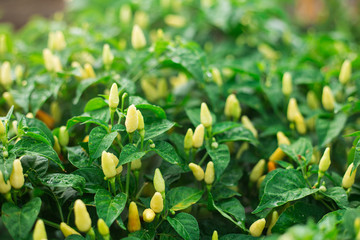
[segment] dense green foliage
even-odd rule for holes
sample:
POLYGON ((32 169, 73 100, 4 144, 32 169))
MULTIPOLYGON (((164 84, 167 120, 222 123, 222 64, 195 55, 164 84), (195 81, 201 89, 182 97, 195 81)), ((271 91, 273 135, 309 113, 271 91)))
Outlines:
POLYGON ((6 130, 0 129, 1 146, 0 169, 3 177, 0 181, 0 239, 32 239, 37 218, 44 221, 48 239, 64 239, 59 223, 64 222, 83 235, 70 235, 67 239, 108 239, 96 224, 101 217, 110 229, 111 239, 211 239, 216 229, 221 240, 255 238, 253 222, 266 218, 266 227, 260 227, 260 239, 360 239, 360 186, 343 177, 350 164, 354 166, 347 176, 360 165, 360 64, 357 27, 351 22, 350 9, 336 1, 328 1, 322 16, 310 26, 302 25, 290 16, 297 10, 291 1, 173 0, 120 1, 90 0, 70 0, 66 12, 56 14, 52 20, 36 18, 16 32, 6 25, 0 25, 1 96, 0 105, 1 122, 6 130), (165 182, 165 191, 158 190, 163 198, 163 208, 151 222, 144 221, 142 211, 159 205, 153 198, 159 180, 152 180, 158 167, 165 182), (83 232, 76 223, 74 205, 78 198, 85 203, 92 221, 91 230, 83 232), (189 128, 196 129, 201 123, 205 126, 204 143, 199 147, 184 148, 184 138, 189 128), (104 167, 104 150, 114 154, 123 170, 114 177, 104 167), (144 120, 144 132, 136 122, 135 132, 129 131, 131 104, 140 110, 144 120), (16 159, 20 159, 26 182, 17 188, 16 170, 16 159), (116 99, 110 90, 115 82, 118 87, 116 93, 120 100, 117 108, 110 107, 116 99), (241 104, 227 109, 226 102, 231 93, 241 104), (140 215, 141 229, 136 229, 136 222, 127 217, 140 215), (143 30, 146 43, 134 29, 135 24, 143 30), (205 172, 205 183, 203 173, 190 163, 198 164, 205 172), (131 202, 136 202, 138 213, 129 207, 131 202), (206 103, 211 113, 207 115, 201 104, 206 103), (329 170, 326 166, 329 148, 331 163, 329 170), (9 179, 12 187, 10 191, 4 187, 9 179), (298 107, 287 107, 295 99, 298 107), (213 162, 215 177, 209 174, 213 162), (330 13, 337 13, 336 22, 330 13), (206 126, 211 115, 212 123, 206 126), (282 131, 287 137, 278 136, 282 131))

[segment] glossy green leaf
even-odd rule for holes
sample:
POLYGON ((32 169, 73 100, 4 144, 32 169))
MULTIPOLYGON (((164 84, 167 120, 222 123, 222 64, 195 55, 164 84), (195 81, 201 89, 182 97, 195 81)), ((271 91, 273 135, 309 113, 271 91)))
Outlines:
POLYGON ((318 137, 319 143, 320 146, 323 147, 327 145, 328 143, 332 142, 332 140, 338 136, 344 127, 345 124, 347 120, 347 116, 342 113, 338 113, 340 114, 335 115, 334 119, 318 118, 316 121, 316 132, 318 137))
POLYGON ((147 152, 141 152, 132 144, 128 144, 124 146, 121 152, 119 160, 119 164, 122 165, 130 162, 134 160, 142 158, 146 153, 147 152))
POLYGON ((320 191, 319 193, 320 193, 327 197, 331 199, 341 208, 347 208, 349 204, 348 200, 348 196, 344 188, 340 187, 333 187, 328 189, 324 192, 320 191))
POLYGON ((207 150, 208 153, 214 164, 216 178, 217 180, 220 179, 221 176, 228 165, 230 161, 230 153, 227 145, 225 144, 221 144, 217 147, 219 148, 214 149, 210 147, 206 146, 207 150))
POLYGON ((99 126, 99 127, 94 128, 90 133, 89 138, 89 144, 88 142, 90 156, 92 160, 93 160, 101 156, 102 152, 108 150, 108 149, 112 144, 117 135, 117 132, 108 133, 104 128, 99 126))
POLYGON ((189 207, 194 204, 200 200, 204 192, 193 188, 185 187, 177 187, 172 189, 166 194, 166 199, 167 199, 169 206, 168 204, 169 209, 173 211, 177 211, 185 209, 189 207))
POLYGON ((44 185, 49 187, 52 188, 62 188, 66 189, 68 188, 72 188, 78 191, 82 194, 83 190, 85 186, 85 178, 82 177, 77 175, 71 174, 55 173, 51 173, 53 174, 49 174, 42 178, 42 181, 44 185))
POLYGON ((90 159, 88 155, 81 146, 75 146, 73 147, 66 147, 68 154, 68 159, 70 163, 74 166, 78 168, 81 168, 89 166, 90 162, 90 159))
POLYGON ((106 190, 99 190, 96 192, 95 199, 95 204, 97 213, 99 218, 102 218, 108 226, 111 226, 113 222, 117 219, 123 210, 125 206, 127 199, 127 198, 126 194, 122 193, 117 194, 114 198, 111 193, 110 193, 106 190))
POLYGON ((162 119, 157 121, 150 123, 152 124, 145 124, 145 140, 152 139, 162 134, 172 128, 175 124, 175 123, 165 119, 162 119))
POLYGON ((180 160, 174 148, 170 143, 163 141, 159 142, 155 142, 155 148, 151 149, 151 150, 155 152, 160 156, 166 161, 172 164, 179 164, 180 160))
POLYGON ((13 239, 27 239, 28 236, 35 222, 40 211, 41 205, 41 198, 34 198, 28 202, 20 208, 13 204, 8 202, 3 204, 1 213, 3 222, 13 239))
POLYGON ((301 165, 303 161, 302 158, 304 158, 306 163, 305 165, 310 162, 312 156, 313 150, 312 144, 309 140, 304 138, 300 138, 300 139, 290 145, 286 145, 282 144, 280 147, 288 156, 301 165))
POLYGON ((167 220, 173 228, 183 239, 188 240, 196 240, 200 239, 200 233, 198 224, 197 220, 191 215, 183 212, 178 214, 173 218, 172 218, 168 216, 167 220))

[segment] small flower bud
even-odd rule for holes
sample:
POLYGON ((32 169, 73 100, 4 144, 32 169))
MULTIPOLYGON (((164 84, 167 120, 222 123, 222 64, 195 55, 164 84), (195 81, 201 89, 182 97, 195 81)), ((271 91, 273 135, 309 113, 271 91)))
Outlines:
POLYGON ((202 181, 204 178, 204 172, 202 168, 198 165, 193 163, 191 163, 190 162, 189 167, 193 173, 193 174, 197 181, 202 181))
POLYGON ((142 113, 141 114, 140 110, 137 110, 138 118, 138 128, 137 128, 139 131, 144 130, 144 119, 142 113))
POLYGON ((11 66, 9 62, 7 61, 5 61, 1 66, 0 76, 1 84, 5 87, 3 88, 9 89, 11 87, 12 83, 11 70, 11 66))
POLYGON ((271 215, 270 223, 267 230, 267 235, 270 235, 271 233, 272 228, 274 227, 279 217, 279 213, 275 210, 274 210, 271 215))
POLYGON ((66 224, 67 223, 61 222, 60 227, 61 232, 62 232, 65 237, 65 238, 71 235, 82 235, 79 233, 75 230, 66 224))
POLYGON ((354 165, 352 162, 348 167, 344 175, 342 180, 342 184, 343 188, 347 188, 346 189, 350 188, 354 184, 356 175, 356 168, 351 174, 352 168, 353 170, 354 165))
POLYGON ((295 115, 295 119, 294 119, 297 132, 300 134, 305 134, 307 129, 306 128, 306 124, 304 119, 300 112, 299 112, 295 115))
POLYGON ((330 149, 328 146, 325 150, 323 155, 320 160, 319 165, 319 171, 322 172, 326 172, 328 169, 331 163, 330 156, 330 149))
POLYGON ((266 221, 263 217, 262 219, 260 219, 256 221, 250 226, 249 231, 250 233, 253 237, 257 237, 261 236, 262 233, 265 227, 266 221))
POLYGON ((292 122, 296 119, 295 118, 296 114, 300 112, 298 108, 297 102, 295 98, 291 98, 289 101, 289 102, 287 110, 287 119, 292 122))
POLYGON ((350 60, 345 60, 342 65, 341 68, 339 76, 339 80, 341 84, 345 85, 350 79, 351 77, 351 73, 352 69, 351 62, 350 60))
POLYGON ((50 72, 54 70, 53 55, 50 49, 46 48, 43 51, 43 57, 45 68, 50 72))
POLYGON ((320 104, 318 98, 317 98, 315 93, 312 91, 308 91, 306 98, 307 98, 307 104, 309 107, 309 108, 314 110, 320 108, 320 104))
POLYGON ((61 126, 59 129, 59 142, 62 147, 64 147, 68 145, 69 141, 69 134, 66 128, 66 126, 61 126))
POLYGON ((111 153, 105 151, 102 152, 101 161, 101 166, 104 174, 107 179, 109 179, 114 177, 117 175, 115 161, 113 160, 114 156, 116 159, 116 156, 111 153))
POLYGON ((215 172, 214 165, 212 161, 209 161, 206 168, 205 175, 204 179, 206 184, 210 185, 214 182, 215 178, 215 172))
POLYGON ((196 148, 200 148, 203 144, 204 138, 204 134, 205 128, 204 130, 204 125, 201 124, 197 126, 194 133, 193 138, 193 147, 196 148))
POLYGON ((5 181, 7 182, 5 183, 4 177, 1 171, 0 172, 0 193, 4 194, 8 193, 11 189, 11 185, 9 180, 5 181))
POLYGON ((16 159, 15 161, 14 159, 12 171, 10 177, 10 182, 11 186, 15 189, 19 189, 23 186, 25 181, 23 171, 22 165, 20 160, 18 159, 16 159))
POLYGON ((91 219, 86 207, 86 206, 82 200, 78 199, 75 202, 74 206, 75 224, 78 230, 84 233, 87 233, 91 228, 91 219))
POLYGON ((33 240, 42 240, 47 239, 47 236, 45 226, 43 220, 39 219, 36 223, 34 229, 33 236, 33 240))
POLYGON ((322 104, 325 110, 329 111, 333 111, 335 106, 335 100, 332 92, 329 86, 325 86, 323 89, 322 100, 322 104))
POLYGON ((165 182, 162 175, 160 170, 159 169, 158 167, 155 171, 154 175, 153 184, 156 191, 161 193, 165 192, 165 182))
POLYGON ((184 149, 187 150, 191 149, 193 145, 193 132, 191 128, 189 128, 185 136, 184 141, 184 149))
POLYGON ((262 159, 254 166, 253 170, 252 170, 249 178, 251 182, 256 182, 263 174, 265 169, 265 165, 266 163, 264 159, 262 159))
POLYGON ((103 48, 102 59, 103 57, 103 62, 105 66, 110 66, 112 63, 114 59, 114 57, 112 53, 109 45, 108 44, 104 44, 103 48))
POLYGON ((133 171, 141 169, 142 163, 141 164, 141 159, 136 159, 132 161, 131 164, 131 170, 133 171))
POLYGON ((120 22, 125 26, 129 25, 132 17, 132 13, 131 6, 128 4, 124 4, 120 9, 119 18, 120 16, 120 22))
POLYGON ((145 47, 146 45, 146 40, 143 32, 141 28, 137 25, 136 24, 133 28, 132 32, 131 41, 133 48, 137 50, 145 47))
POLYGON ((161 193, 157 192, 153 195, 153 196, 150 202, 150 206, 152 210, 156 213, 158 213, 162 212, 163 208, 163 201, 164 201, 162 196, 161 193))
POLYGON ((213 80, 218 86, 222 86, 223 82, 221 74, 219 70, 219 69, 214 67, 214 68, 211 69, 211 73, 213 78, 213 80))
POLYGON ((34 117, 34 115, 30 112, 26 114, 25 117, 29 119, 33 119, 34 117))
POLYGON ((133 232, 137 231, 141 229, 141 225, 139 215, 137 206, 135 202, 131 202, 129 206, 128 226, 128 230, 129 232, 133 232))
POLYGON ((143 220, 148 223, 151 223, 154 219, 156 214, 155 213, 151 208, 148 208, 144 210, 143 213, 143 220))
POLYGON ((258 136, 258 133, 256 129, 250 120, 245 114, 243 117, 242 115, 241 121, 245 128, 251 131, 255 138, 259 137, 258 136))
POLYGON ((84 75, 83 78, 96 78, 96 75, 94 70, 91 64, 89 63, 85 63, 84 68, 85 77, 84 75))
POLYGON ((108 236, 110 232, 109 233, 109 228, 105 222, 102 218, 99 218, 97 223, 97 227, 100 234, 104 237, 108 236))
POLYGON ((214 141, 214 142, 211 143, 211 146, 213 149, 217 149, 219 145, 218 143, 214 141))
POLYGON ((202 125, 204 125, 205 128, 211 127, 212 125, 212 117, 210 112, 206 103, 203 102, 201 105, 201 112, 200 117, 202 125))
POLYGON ((151 147, 149 148, 153 148, 152 149, 156 147, 157 146, 153 143, 152 142, 149 146, 151 147))
POLYGON ((213 232, 212 239, 210 240, 218 240, 218 232, 216 230, 213 232))
POLYGON ((138 115, 136 109, 136 108, 133 104, 128 108, 127 113, 127 114, 125 122, 126 130, 128 133, 132 133, 137 130, 138 126, 138 115))
POLYGON ((292 77, 290 73, 289 72, 285 72, 282 79, 282 91, 285 96, 289 96, 292 92, 292 77))
POLYGON ((118 107, 119 103, 119 98, 118 87, 116 83, 113 83, 110 90, 109 99, 109 105, 110 109, 116 109, 118 107))
POLYGON ((319 187, 319 190, 322 192, 326 192, 327 190, 327 188, 323 185, 319 187))

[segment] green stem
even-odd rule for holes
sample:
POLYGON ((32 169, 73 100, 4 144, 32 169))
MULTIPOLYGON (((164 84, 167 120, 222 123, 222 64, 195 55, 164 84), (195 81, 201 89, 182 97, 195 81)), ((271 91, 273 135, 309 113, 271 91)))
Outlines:
POLYGON ((208 156, 208 152, 206 152, 206 153, 200 161, 198 165, 200 165, 201 166, 207 157, 208 156))
POLYGON ((67 222, 65 223, 69 224, 71 215, 73 210, 73 208, 71 208, 68 214, 67 218, 67 222))
POLYGON ((96 238, 95 233, 92 227, 87 233, 87 234, 90 238, 91 240, 95 240, 96 238))
POLYGON ((110 112, 111 122, 111 128, 114 124, 114 114, 116 109, 114 109, 110 108, 110 112))
POLYGON ((115 177, 113 177, 109 179, 110 184, 111 186, 112 192, 115 197, 116 193, 116 189, 115 182, 115 177))
POLYGON ((129 163, 131 162, 127 163, 127 168, 126 183, 126 194, 129 202, 130 197, 129 199, 129 191, 130 181, 131 167, 131 163, 129 163))
POLYGON ((54 194, 54 197, 57 207, 59 211, 61 221, 64 222, 64 218, 62 209, 58 200, 56 196, 54 194))
POLYGON ((139 190, 135 197, 135 200, 137 200, 140 196, 145 186, 149 184, 146 182, 145 182, 139 190))
POLYGON ((118 182, 120 186, 121 191, 123 192, 123 188, 121 180, 121 174, 118 174, 116 177, 118 182))
POLYGON ((54 228, 59 229, 60 229, 60 225, 50 221, 43 219, 42 219, 45 224, 54 228))

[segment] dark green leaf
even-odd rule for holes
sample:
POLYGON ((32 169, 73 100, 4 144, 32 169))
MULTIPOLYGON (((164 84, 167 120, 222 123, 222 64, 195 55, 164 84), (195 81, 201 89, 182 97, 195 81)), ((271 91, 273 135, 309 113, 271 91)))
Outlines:
POLYGON ((82 194, 83 190, 84 189, 86 180, 81 176, 73 174, 52 173, 47 175, 43 178, 42 179, 43 184, 51 188, 62 188, 66 189, 68 188, 72 188, 78 191, 82 194))
POLYGON ((353 165, 352 172, 359 167, 360 163, 360 140, 359 140, 356 145, 354 155, 353 165))
POLYGON ((91 159, 92 160, 93 160, 101 156, 102 152, 108 150, 108 149, 112 144, 118 133, 117 132, 107 133, 107 131, 102 127, 100 126, 95 128, 90 132, 89 139, 89 151, 91 159))
POLYGON ((183 239, 188 240, 196 240, 200 239, 200 235, 198 223, 194 217, 191 215, 183 212, 178 214, 173 218, 172 218, 168 216, 167 219, 170 224, 174 229, 183 239))
POLYGON ((88 155, 81 146, 76 146, 72 147, 66 147, 68 154, 68 159, 72 165, 78 168, 81 168, 89 166, 90 162, 89 156, 88 155))
POLYGON ((348 196, 345 190, 341 187, 333 187, 328 189, 324 192, 320 191, 320 193, 327 197, 331 199, 341 208, 347 208, 349 204, 348 200, 348 196))
POLYGON ((290 145, 291 146, 282 144, 280 147, 288 156, 301 165, 302 159, 300 158, 304 157, 306 165, 310 162, 312 156, 313 150, 312 144, 309 140, 304 138, 300 138, 300 139, 290 145))
POLYGON ((161 119, 161 120, 153 122, 150 124, 145 124, 145 140, 152 139, 162 134, 172 128, 175 124, 175 123, 165 119, 161 119))
POLYGON ((204 192, 193 188, 185 187, 178 187, 172 189, 167 193, 166 197, 169 204, 169 206, 168 206, 170 210, 177 211, 185 209, 189 207, 194 204, 200 200, 204 192))
POLYGON ((46 173, 48 169, 48 159, 42 156, 32 156, 26 155, 21 158, 21 162, 23 169, 23 171, 24 173, 31 169, 33 170, 41 177, 45 176, 46 173))
POLYGON ((221 144, 217 147, 219 148, 214 149, 210 147, 207 146, 207 151, 212 160, 214 164, 216 178, 217 180, 220 179, 221 176, 224 171, 228 165, 230 161, 230 153, 227 145, 225 144, 221 144))
POLYGON ((96 212, 97 210, 98 217, 103 219, 107 225, 107 226, 111 226, 113 222, 117 219, 123 210, 125 206, 127 199, 127 198, 126 194, 122 193, 117 194, 114 198, 107 190, 98 190, 96 193, 95 198, 96 212))
POLYGON ((119 160, 119 164, 122 165, 132 161, 138 159, 142 158, 146 153, 147 152, 141 152, 132 144, 128 144, 124 146, 121 152, 119 160))
POLYGON ((347 120, 347 116, 342 113, 336 114, 333 120, 324 118, 317 118, 316 123, 316 132, 318 137, 319 143, 320 146, 323 147, 327 145, 328 143, 332 142, 332 140, 338 136, 342 130, 347 120))
POLYGON ((234 128, 242 126, 241 125, 241 124, 234 122, 221 122, 212 126, 212 134, 215 135, 222 133, 234 128))
POLYGON ((172 164, 179 164, 180 160, 174 148, 170 143, 163 141, 159 142, 155 142, 155 148, 151 149, 151 150, 155 152, 160 156, 166 161, 172 164))

